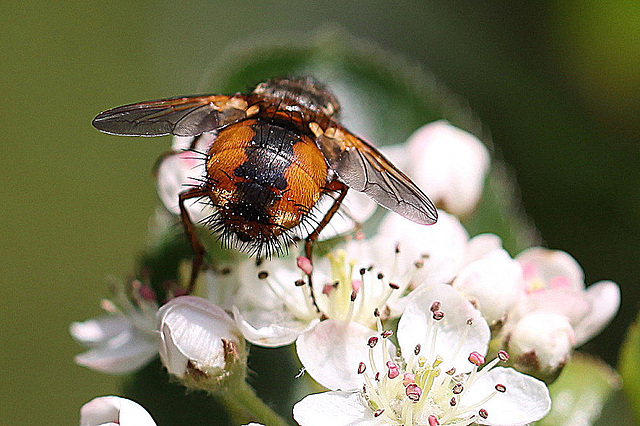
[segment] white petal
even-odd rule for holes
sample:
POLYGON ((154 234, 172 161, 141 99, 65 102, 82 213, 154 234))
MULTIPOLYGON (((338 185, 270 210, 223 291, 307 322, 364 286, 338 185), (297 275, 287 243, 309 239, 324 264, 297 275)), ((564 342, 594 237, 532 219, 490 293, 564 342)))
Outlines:
MULTIPOLYGON (((296 342, 298 357, 308 373, 320 384, 331 390, 347 390, 360 389, 363 383, 361 375, 357 374, 359 363, 364 361, 368 366, 369 352, 368 339, 373 336, 378 336, 377 332, 357 323, 330 319, 321 322, 311 329, 301 335, 296 342)), ((382 341, 380 338, 374 350, 375 357, 378 369, 383 368, 382 341)), ((395 355, 395 347, 385 338, 390 357, 395 355)))
POLYGON ((502 249, 502 241, 500 237, 494 234, 484 233, 486 234, 480 234, 474 237, 469 240, 465 249, 465 256, 464 265, 467 265, 472 262, 481 258, 494 251, 502 249))
POLYGON ((141 406, 133 401, 124 398, 113 396, 106 396, 96 398, 83 405, 80 411, 80 426, 87 426, 110 425, 133 426, 155 426, 156 424, 148 412, 141 406))
POLYGON ((147 335, 140 332, 133 328, 128 331, 108 341, 103 345, 90 350, 76 356, 74 361, 78 364, 100 372, 111 374, 125 374, 133 372, 141 368, 157 355, 158 351, 157 343, 147 335))
POLYGON ((186 374, 188 361, 201 371, 210 375, 220 374, 226 367, 224 340, 235 343, 243 348, 244 341, 232 318, 222 309, 204 299, 193 296, 182 296, 172 300, 160 308, 157 317, 160 333, 160 346, 159 350, 162 361, 171 374, 182 377, 186 374))
POLYGON ((539 280, 549 289, 557 289, 564 288, 579 291, 584 290, 584 274, 582 269, 574 258, 564 251, 555 250, 551 250, 539 247, 534 247, 524 251, 516 256, 516 260, 520 262, 523 268, 523 273, 525 282, 529 282, 532 280, 539 280))
POLYGON ((294 405, 293 410, 293 416, 295 421, 301 426, 381 426, 385 424, 382 420, 374 417, 371 409, 364 405, 358 392, 351 392, 333 391, 309 395, 294 405))
POLYGON ((245 338, 253 344, 264 347, 278 347, 287 345, 293 343, 298 337, 301 334, 315 325, 319 320, 306 321, 298 320, 285 311, 277 310, 269 310, 255 311, 247 312, 245 316, 239 311, 237 307, 233 308, 234 315, 237 325, 245 338))
POLYGON ((499 320, 505 318, 507 314, 517 303, 521 295, 521 289, 522 271, 519 263, 511 258, 504 250, 499 249, 472 263, 463 268, 453 282, 453 287, 462 293, 468 299, 475 302, 475 306, 480 310, 488 323, 493 324, 499 320))
POLYGON ((407 172, 419 187, 424 190, 435 203, 449 212, 456 215, 464 215, 469 213, 473 210, 479 199, 483 189, 484 179, 489 167, 490 157, 488 150, 480 140, 473 135, 451 125, 447 121, 441 120, 424 126, 416 131, 407 142, 407 150, 406 154, 412 161, 407 172))
MULTIPOLYGON (((364 223, 375 211, 377 207, 376 202, 366 195, 357 191, 351 190, 347 194, 341 205, 340 209, 320 234, 319 239, 324 240, 353 231, 356 224, 364 223)), ((323 197, 316 206, 312 212, 310 218, 311 223, 316 223, 320 221, 333 204, 333 198, 329 197, 323 197)), ((305 228, 301 228, 294 231, 302 238, 306 238, 309 233, 309 229, 305 228)))
POLYGON ((620 305, 620 290, 617 284, 611 281, 601 281, 588 287, 585 293, 586 298, 590 305, 590 312, 577 324, 573 326, 576 340, 575 345, 577 347, 585 343, 593 337, 601 332, 617 313, 620 305))
MULTIPOLYGON (((188 151, 184 151, 168 156, 163 159, 158 168, 157 173, 157 188, 159 197, 168 210, 175 214, 179 214, 179 208, 178 201, 179 194, 189 188, 189 186, 199 184, 201 177, 205 175, 205 165, 204 154, 195 153, 188 151)), ((185 202, 193 221, 198 221, 212 214, 213 210, 207 205, 200 203, 196 198, 185 202)), ((209 133, 200 138, 200 144, 195 148, 201 153, 206 153, 208 146, 215 136, 209 133)), ((185 138, 180 138, 176 144, 182 146, 185 138)))
POLYGON ((425 356, 430 365, 438 355, 443 359, 441 370, 446 371, 453 367, 460 373, 471 371, 472 365, 468 360, 469 354, 474 351, 484 355, 487 350, 490 334, 487 323, 478 311, 459 293, 449 285, 442 284, 422 285, 408 296, 409 302, 398 324, 398 339, 403 356, 407 357, 420 343, 421 347, 420 355, 425 356), (439 321, 434 320, 430 308, 435 300, 441 303, 440 309, 444 314, 444 318, 439 321), (431 348, 430 330, 437 329, 433 352, 431 348), (467 323, 471 319, 471 326, 467 323))
POLYGON ((101 317, 91 319, 81 322, 73 322, 70 327, 70 332, 74 339, 80 343, 89 346, 93 346, 98 345, 117 336, 122 333, 130 331, 131 324, 124 316, 110 315, 106 315, 101 317))
POLYGON ((468 238, 468 234, 457 218, 443 211, 438 211, 438 223, 428 226, 420 225, 410 221, 396 214, 388 214, 381 224, 379 233, 372 243, 376 245, 380 258, 377 262, 385 272, 393 270, 395 262, 400 265, 394 267, 406 272, 412 270, 416 261, 420 261, 425 265, 420 269, 416 271, 414 279, 416 284, 450 282, 456 275, 462 264, 468 238), (396 245, 399 249, 399 255, 389 254, 391 250, 395 249, 396 245))
POLYGON ((492 425, 524 425, 539 420, 547 414, 551 407, 551 401, 547 387, 542 381, 521 373, 511 368, 495 367, 475 381, 469 388, 461 401, 461 406, 466 407, 480 401, 495 391, 495 384, 503 384, 506 388, 506 392, 502 393, 499 392, 487 402, 481 405, 476 411, 483 407, 488 413, 488 418, 480 421, 481 424, 492 425))

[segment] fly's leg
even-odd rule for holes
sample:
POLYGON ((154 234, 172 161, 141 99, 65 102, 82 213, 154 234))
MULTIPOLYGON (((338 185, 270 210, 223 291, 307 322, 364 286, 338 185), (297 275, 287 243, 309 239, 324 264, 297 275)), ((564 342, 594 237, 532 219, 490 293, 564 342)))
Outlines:
MULTIPOLYGON (((305 256, 312 264, 312 250, 313 244, 318 238, 320 234, 339 209, 347 193, 348 187, 343 183, 334 180, 325 188, 330 191, 334 191, 338 193, 331 207, 317 226, 305 240, 305 256)), ((313 303, 318 310, 318 307, 315 300, 315 296, 313 291, 312 274, 307 273, 309 287, 313 303)))
POLYGON ((187 294, 191 294, 193 292, 198 273, 203 264, 205 249, 199 238, 195 227, 189 215, 185 206, 185 201, 189 199, 201 197, 206 195, 206 191, 199 187, 195 187, 179 194, 179 203, 180 215, 184 228, 186 234, 188 238, 194 253, 190 278, 189 285, 187 289, 187 294))

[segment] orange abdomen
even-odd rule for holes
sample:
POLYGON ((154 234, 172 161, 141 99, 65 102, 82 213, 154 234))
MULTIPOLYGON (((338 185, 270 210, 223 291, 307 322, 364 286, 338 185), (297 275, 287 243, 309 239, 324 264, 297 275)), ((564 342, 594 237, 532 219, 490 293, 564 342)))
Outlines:
POLYGON ((233 234, 243 244, 259 252, 263 243, 272 242, 302 222, 319 199, 327 182, 328 171, 325 159, 315 144, 308 136, 299 134, 290 129, 260 119, 243 121, 221 130, 209 150, 207 164, 208 182, 204 183, 219 216, 214 224, 220 226, 223 236, 233 234))

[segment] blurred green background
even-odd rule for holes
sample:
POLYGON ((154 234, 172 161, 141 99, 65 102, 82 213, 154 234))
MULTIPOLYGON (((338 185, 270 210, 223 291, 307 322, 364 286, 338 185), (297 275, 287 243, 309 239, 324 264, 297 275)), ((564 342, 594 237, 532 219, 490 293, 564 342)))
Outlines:
POLYGON ((117 392, 119 380, 75 366, 72 357, 82 349, 68 336, 68 323, 100 314, 98 301, 107 295, 106 276, 126 276, 143 244, 148 218, 157 202, 150 170, 156 156, 170 145, 167 138, 149 140, 108 137, 93 130, 89 122, 97 112, 123 103, 198 92, 212 61, 235 41, 293 32, 299 37, 331 23, 424 65, 454 92, 464 97, 489 129, 498 152, 513 169, 521 187, 523 201, 548 247, 565 249, 585 268, 587 283, 610 278, 622 286, 623 304, 620 313, 608 330, 585 347, 615 366, 619 344, 638 307, 638 243, 640 239, 640 140, 640 4, 637 0, 597 1, 423 1, 350 3, 330 1, 230 2, 145 2, 5 2, 0 5, 1 78, 3 95, 0 117, 5 144, 0 159, 3 180, 0 213, 3 237, 0 359, 2 403, 0 415, 3 424, 76 424, 80 405, 95 396, 117 392))

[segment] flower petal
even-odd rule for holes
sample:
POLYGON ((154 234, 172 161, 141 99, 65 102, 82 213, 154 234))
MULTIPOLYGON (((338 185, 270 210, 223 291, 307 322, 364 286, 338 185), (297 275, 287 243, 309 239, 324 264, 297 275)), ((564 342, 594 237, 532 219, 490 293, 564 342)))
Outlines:
POLYGON ((155 426, 156 424, 148 412, 141 406, 135 402, 124 398, 113 396, 105 396, 96 398, 83 405, 80 411, 80 426, 87 426, 110 425, 108 424, 127 426, 155 426))
POLYGON ((382 222, 378 236, 373 241, 380 254, 380 258, 377 263, 385 271, 399 270, 404 273, 414 270, 416 262, 420 262, 423 266, 416 271, 413 279, 416 284, 423 283, 431 284, 449 282, 454 278, 462 264, 468 238, 468 234, 457 218, 443 211, 438 211, 438 222, 429 226, 420 225, 410 221, 396 214, 388 214, 382 222), (397 247, 399 251, 398 255, 387 254, 397 247))
MULTIPOLYGON (((296 349, 300 360, 308 373, 320 384, 331 390, 345 390, 360 389, 363 383, 363 379, 358 373, 359 362, 369 362, 369 347, 367 343, 370 337, 377 336, 377 332, 357 323, 330 319, 321 322, 311 329, 301 335, 296 342, 296 349)), ((374 356, 379 369, 383 366, 382 342, 378 342, 374 350, 374 356)), ((389 356, 395 355, 395 346, 385 338, 389 356)))
POLYGON ((333 391, 309 395, 294 405, 293 410, 293 416, 295 421, 301 426, 323 426, 327 425, 338 426, 381 426, 385 424, 383 420, 374 417, 371 409, 364 405, 359 392, 333 391))
POLYGON ((516 304, 520 298, 522 274, 520 264, 509 256, 506 251, 500 249, 494 251, 482 258, 471 263, 462 269, 453 282, 453 287, 466 296, 480 311, 489 324, 493 324, 502 319, 506 318, 507 314, 516 304))
POLYGON ((133 328, 115 338, 110 340, 101 346, 80 354, 75 357, 75 362, 80 365, 87 367, 100 372, 111 374, 125 374, 133 372, 144 366, 146 364, 158 354, 158 346, 154 339, 148 339, 150 337, 133 328))
POLYGON ((472 365, 468 360, 469 354, 474 351, 482 354, 486 353, 490 336, 490 332, 487 323, 478 311, 459 293, 449 285, 443 284, 421 285, 409 295, 409 302, 398 324, 398 340, 404 357, 408 357, 420 343, 421 349, 420 354, 427 357, 427 363, 432 364, 437 355, 444 359, 440 369, 445 372, 453 366, 458 374, 471 371, 472 365), (434 320, 430 308, 436 300, 440 305, 439 311, 444 312, 444 318, 438 321, 434 320), (432 334, 437 329, 436 339, 431 339, 432 334))
POLYGON ((470 239, 467 244, 465 250, 465 256, 464 265, 467 265, 474 261, 478 260, 494 251, 502 249, 502 241, 500 237, 494 234, 484 233, 486 234, 480 234, 470 239))
POLYGON ((264 347, 278 347, 287 345, 293 343, 298 337, 301 334, 315 325, 320 320, 316 319, 309 321, 298 320, 286 311, 278 310, 265 310, 248 312, 244 315, 234 306, 233 310, 236 323, 245 338, 253 344, 264 347))
POLYGON ((131 328, 131 324, 124 316, 112 315, 107 315, 91 319, 81 322, 73 322, 70 326, 70 333, 76 341, 87 346, 95 346, 103 343, 125 332, 129 332, 131 328))
POLYGON ((483 408, 488 412, 488 417, 479 423, 487 425, 524 425, 539 420, 547 414, 551 407, 551 401, 548 389, 542 381, 521 373, 511 368, 495 367, 480 377, 471 385, 461 401, 462 406, 470 406, 480 401, 495 391, 496 384, 503 384, 507 390, 503 393, 499 392, 488 401, 477 408, 483 408))
POLYGON ((579 323, 574 325, 575 339, 576 339, 575 346, 577 347, 585 343, 593 337, 601 332, 617 313, 620 305, 620 290, 618 285, 611 281, 601 281, 588 287, 585 293, 587 299, 590 305, 590 311, 579 323))
POLYGON ((558 250, 551 250, 539 247, 534 247, 526 250, 519 254, 515 259, 522 264, 525 283, 529 283, 528 288, 530 292, 536 291, 541 286, 546 289, 558 289, 562 288, 580 291, 584 290, 584 273, 576 260, 566 252, 558 250))

